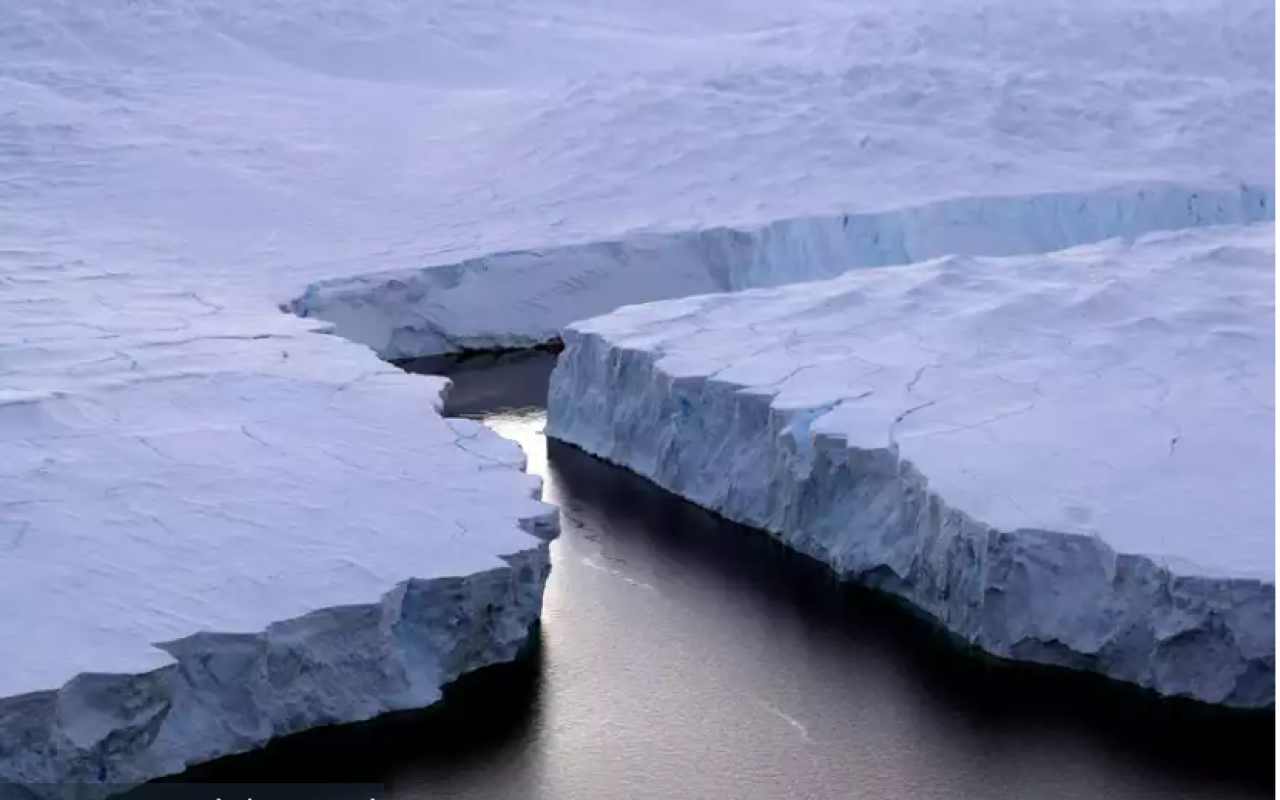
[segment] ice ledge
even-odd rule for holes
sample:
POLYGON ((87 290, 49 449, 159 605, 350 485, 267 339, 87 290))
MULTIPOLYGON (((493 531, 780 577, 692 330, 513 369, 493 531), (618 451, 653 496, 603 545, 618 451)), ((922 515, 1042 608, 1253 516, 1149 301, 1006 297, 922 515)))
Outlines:
POLYGON ((0 699, 0 796, 4 781, 18 784, 41 797, 96 800, 122 788, 181 771, 189 765, 257 748, 277 737, 325 725, 363 721, 387 712, 428 707, 440 699, 442 687, 465 673, 516 658, 540 612, 543 587, 550 570, 547 543, 507 557, 508 566, 466 576, 406 581, 384 596, 379 603, 328 608, 272 625, 258 634, 201 633, 158 646, 172 657, 173 664, 140 674, 81 674, 60 689, 0 699))
POLYGON ((468 350, 528 347, 552 341, 566 324, 626 305, 712 292, 736 291, 832 277, 853 268, 900 265, 945 255, 994 256, 1049 252, 1115 237, 1131 238, 1155 231, 1274 220, 1274 186, 1241 184, 1212 186, 1154 183, 1088 191, 964 198, 879 212, 784 219, 757 226, 636 234, 613 240, 535 250, 499 252, 455 263, 319 282, 284 307, 300 316, 330 321, 339 335, 371 347, 385 359, 395 360, 468 350))
POLYGON ((1165 235, 1131 248, 1111 244, 1038 259, 978 262, 953 259, 908 268, 858 273, 814 284, 637 306, 569 327, 549 398, 548 434, 638 473, 727 518, 762 529, 851 579, 903 597, 966 641, 1000 657, 1094 671, 1167 694, 1236 707, 1274 706, 1274 549, 1271 487, 1273 364, 1273 226, 1165 235))
POLYGON ((255 748, 275 736, 436 703, 443 685, 464 673, 514 657, 538 616, 558 513, 540 500, 541 481, 527 472, 520 448, 476 422, 444 419, 439 413, 447 380, 404 374, 367 351, 256 299, 174 285, 173 278, 110 274, 100 266, 13 247, 0 252, 0 350, 0 792, 89 800, 206 760, 255 748))

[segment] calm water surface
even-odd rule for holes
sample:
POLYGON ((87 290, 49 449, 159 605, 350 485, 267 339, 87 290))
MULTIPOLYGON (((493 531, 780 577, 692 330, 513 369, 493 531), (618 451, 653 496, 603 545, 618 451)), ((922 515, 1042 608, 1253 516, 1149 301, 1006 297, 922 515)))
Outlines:
POLYGON ((563 535, 553 546, 554 562, 539 639, 524 662, 485 671, 460 683, 440 708, 289 738, 261 752, 221 761, 181 777, 209 781, 373 781, 386 783, 391 798, 543 798, 550 800, 861 798, 872 800, 1115 798, 1245 798, 1274 796, 1274 714, 1239 716, 1153 701, 1086 677, 997 665, 966 655, 930 628, 875 596, 833 584, 822 570, 759 535, 713 518, 628 474, 542 437, 543 405, 553 356, 528 355, 415 365, 455 377, 448 413, 478 418, 527 449, 531 469, 547 477, 546 498, 562 507, 563 535))

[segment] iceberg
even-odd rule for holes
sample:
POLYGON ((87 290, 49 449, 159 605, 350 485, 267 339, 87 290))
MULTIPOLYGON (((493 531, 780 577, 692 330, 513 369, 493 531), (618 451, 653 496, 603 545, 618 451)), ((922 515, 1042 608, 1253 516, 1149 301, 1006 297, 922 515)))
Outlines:
POLYGON ((1274 225, 1265 224, 1150 235, 1131 244, 1115 241, 1040 256, 980 259, 948 257, 903 267, 855 271, 830 280, 633 306, 570 326, 550 387, 547 434, 629 469, 729 519, 765 530, 787 545, 827 564, 838 575, 897 595, 971 645, 1003 658, 1094 671, 1162 693, 1241 708, 1274 706, 1274 225))

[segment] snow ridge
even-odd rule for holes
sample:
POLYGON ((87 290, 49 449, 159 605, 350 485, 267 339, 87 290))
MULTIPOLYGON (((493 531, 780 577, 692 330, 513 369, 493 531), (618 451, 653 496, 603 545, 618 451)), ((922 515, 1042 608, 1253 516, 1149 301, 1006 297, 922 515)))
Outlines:
POLYGON ((1131 247, 1113 242, 1044 257, 997 260, 949 259, 901 268, 856 272, 823 282, 635 306, 570 326, 551 387, 547 432, 726 517, 767 531, 789 546, 828 564, 839 575, 900 596, 969 643, 1001 657, 1094 671, 1167 694, 1244 708, 1274 705, 1273 341, 1274 227, 1262 225, 1155 235, 1131 247))
POLYGON ((570 322, 609 312, 619 306, 718 291, 736 291, 831 277, 851 269, 905 264, 945 255, 995 256, 1048 252, 1116 237, 1131 238, 1154 231, 1274 220, 1274 186, 1248 185, 1211 189, 1172 184, 1156 184, 1095 192, 1063 192, 1021 197, 965 198, 888 212, 787 219, 752 228, 720 227, 680 232, 638 234, 610 241, 544 249, 501 252, 450 264, 318 282, 286 306, 294 314, 332 322, 338 334, 369 346, 390 360, 476 349, 529 347, 551 341, 570 322))

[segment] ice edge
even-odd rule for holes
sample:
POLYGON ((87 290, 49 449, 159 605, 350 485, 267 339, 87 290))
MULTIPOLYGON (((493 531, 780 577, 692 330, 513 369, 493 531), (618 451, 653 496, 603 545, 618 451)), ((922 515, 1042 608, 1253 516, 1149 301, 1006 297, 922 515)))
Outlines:
POLYGON ((628 305, 713 292, 738 291, 833 277, 851 269, 902 265, 944 255, 995 256, 1045 253, 1119 237, 1130 238, 1158 231, 1275 220, 1274 186, 1241 183, 1219 187, 1152 182, 1093 191, 964 198, 882 212, 793 218, 745 227, 722 226, 669 232, 638 232, 610 240, 526 250, 496 252, 452 263, 317 282, 280 307, 299 316, 330 322, 334 333, 373 348, 383 359, 397 360, 470 350, 525 348, 553 341, 565 325, 628 305))
POLYGON ((1096 537, 1042 530, 997 530, 952 507, 930 489, 927 478, 893 448, 859 449, 839 437, 787 435, 801 419, 771 407, 772 396, 746 391, 710 376, 672 378, 657 365, 663 354, 613 345, 605 334, 572 328, 565 332, 566 349, 553 376, 546 434, 644 476, 663 488, 731 520, 765 531, 783 543, 827 565, 839 576, 901 597, 962 639, 998 657, 1092 671, 1167 695, 1241 708, 1274 707, 1274 582, 1253 578, 1181 575, 1143 555, 1118 554, 1096 537), (719 448, 686 447, 674 419, 687 426, 718 419, 726 427, 710 440, 735 442, 734 458, 720 458, 719 448), (854 515, 862 521, 856 536, 838 536, 854 515), (640 438, 622 434, 637 428, 653 432, 640 438))
POLYGON ((97 800, 125 786, 180 772, 189 765, 254 749, 277 737, 320 726, 361 721, 392 711, 427 707, 440 700, 442 687, 465 673, 517 657, 539 612, 550 565, 546 541, 507 558, 509 566, 465 576, 405 581, 373 604, 321 609, 254 634, 204 632, 157 646, 171 655, 175 663, 147 673, 130 675, 81 674, 59 689, 0 700, 0 771, 10 783, 41 786, 45 796, 97 800))

